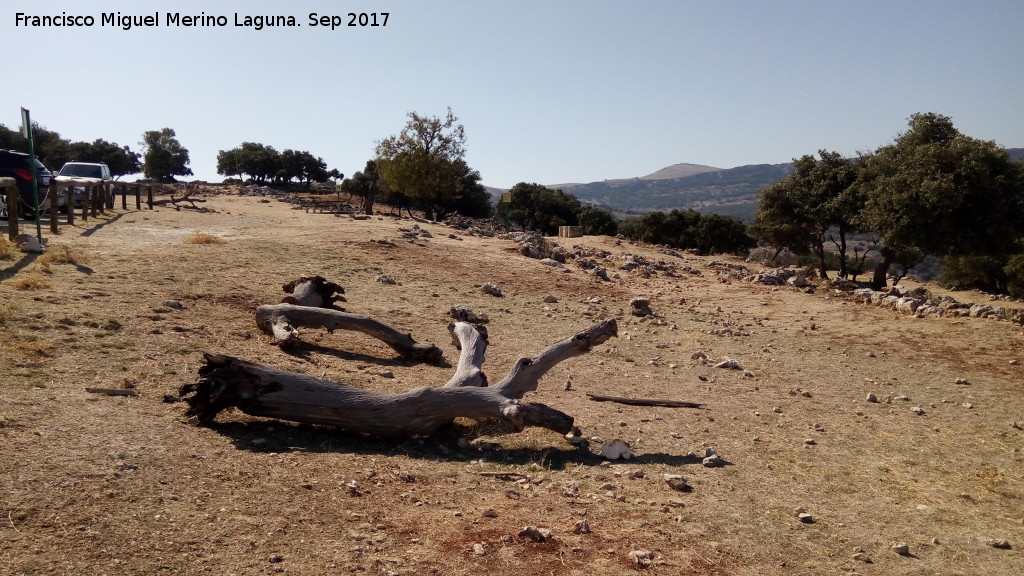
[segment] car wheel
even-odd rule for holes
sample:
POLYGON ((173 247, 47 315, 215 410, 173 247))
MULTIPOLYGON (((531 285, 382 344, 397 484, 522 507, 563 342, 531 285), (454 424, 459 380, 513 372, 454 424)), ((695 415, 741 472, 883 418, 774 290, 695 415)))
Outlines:
POLYGON ((0 194, 0 220, 8 220, 8 212, 6 194, 0 194))

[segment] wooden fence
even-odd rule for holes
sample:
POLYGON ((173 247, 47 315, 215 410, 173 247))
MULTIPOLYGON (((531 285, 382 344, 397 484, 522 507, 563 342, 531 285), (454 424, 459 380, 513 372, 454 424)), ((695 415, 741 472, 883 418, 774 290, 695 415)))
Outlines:
MULTIPOLYGON (((50 233, 59 234, 59 211, 56 205, 59 192, 62 188, 67 188, 67 211, 64 220, 67 225, 74 225, 75 220, 74 195, 74 188, 85 188, 79 217, 86 223, 89 217, 96 218, 98 214, 105 214, 108 209, 113 211, 119 191, 121 198, 121 208, 127 211, 129 194, 135 197, 135 210, 141 210, 143 193, 145 194, 147 208, 154 209, 154 188, 160 189, 160 184, 145 183, 121 183, 117 182, 91 185, 53 182, 45 191, 45 203, 40 208, 42 220, 49 213, 50 233)), ((3 182, 0 188, 6 187, 8 214, 8 238, 13 241, 19 234, 19 214, 21 201, 19 192, 16 185, 3 182)), ((44 191, 40 189, 40 196, 44 196, 44 191)))

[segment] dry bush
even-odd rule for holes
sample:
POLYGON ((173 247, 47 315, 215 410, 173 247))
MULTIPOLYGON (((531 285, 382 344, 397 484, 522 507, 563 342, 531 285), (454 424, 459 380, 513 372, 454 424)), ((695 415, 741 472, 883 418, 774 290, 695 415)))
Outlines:
POLYGON ((184 243, 189 244, 221 244, 225 243, 225 240, 215 235, 203 232, 193 232, 184 238, 184 243))
POLYGON ((47 289, 52 287, 52 283, 43 273, 38 270, 33 270, 10 281, 10 285, 19 290, 32 290, 47 289))
POLYGON ((0 238, 0 260, 13 260, 20 257, 21 253, 17 245, 4 238, 0 238))
POLYGON ((83 250, 79 248, 75 248, 62 244, 51 244, 45 253, 36 259, 36 263, 45 268, 49 268, 50 264, 69 264, 78 266, 87 264, 88 260, 83 250))

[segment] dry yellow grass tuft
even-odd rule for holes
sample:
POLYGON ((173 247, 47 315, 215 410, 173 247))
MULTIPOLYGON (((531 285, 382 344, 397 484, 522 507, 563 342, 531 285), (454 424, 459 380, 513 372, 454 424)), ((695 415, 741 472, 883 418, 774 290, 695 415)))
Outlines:
POLYGON ((36 263, 46 268, 53 264, 87 265, 88 260, 83 250, 66 245, 53 243, 49 245, 47 251, 36 259, 36 263))
POLYGON ((218 236, 203 232, 193 232, 184 238, 184 243, 189 244, 222 244, 226 242, 223 238, 218 237, 218 236))
POLYGON ((33 270, 12 280, 9 284, 18 290, 30 290, 47 289, 52 287, 52 283, 43 273, 38 270, 33 270))
POLYGON ((4 238, 0 238, 0 260, 13 260, 20 257, 21 253, 17 245, 4 238))

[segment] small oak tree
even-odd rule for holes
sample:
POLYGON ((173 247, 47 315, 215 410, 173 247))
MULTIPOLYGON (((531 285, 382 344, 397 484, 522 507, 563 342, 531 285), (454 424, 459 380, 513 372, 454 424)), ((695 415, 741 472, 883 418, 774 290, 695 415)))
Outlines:
POLYGON ((194 172, 187 166, 190 162, 188 150, 177 140, 175 131, 169 127, 156 131, 145 131, 141 145, 144 149, 143 162, 143 172, 146 177, 162 182, 175 182, 175 176, 190 176, 194 172))

